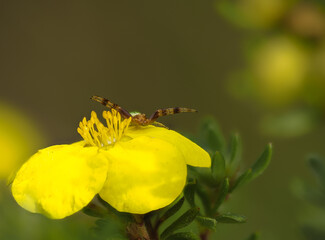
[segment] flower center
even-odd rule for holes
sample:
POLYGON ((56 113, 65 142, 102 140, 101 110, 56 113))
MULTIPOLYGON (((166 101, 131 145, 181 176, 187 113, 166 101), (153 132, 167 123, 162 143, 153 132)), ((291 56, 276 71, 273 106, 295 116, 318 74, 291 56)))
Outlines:
POLYGON ((98 118, 96 113, 92 110, 90 120, 87 121, 85 117, 81 121, 77 130, 78 132, 88 144, 95 146, 102 147, 110 145, 120 140, 126 131, 131 121, 131 118, 122 120, 120 113, 113 109, 110 111, 103 111, 103 117, 106 121, 107 127, 102 124, 98 118))

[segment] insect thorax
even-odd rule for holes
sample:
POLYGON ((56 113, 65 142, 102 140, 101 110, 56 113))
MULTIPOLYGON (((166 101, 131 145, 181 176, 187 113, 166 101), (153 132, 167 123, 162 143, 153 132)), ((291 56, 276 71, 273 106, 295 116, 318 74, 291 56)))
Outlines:
POLYGON ((144 114, 139 113, 133 116, 132 117, 132 123, 138 125, 146 125, 150 124, 150 120, 146 118, 146 115, 144 114))

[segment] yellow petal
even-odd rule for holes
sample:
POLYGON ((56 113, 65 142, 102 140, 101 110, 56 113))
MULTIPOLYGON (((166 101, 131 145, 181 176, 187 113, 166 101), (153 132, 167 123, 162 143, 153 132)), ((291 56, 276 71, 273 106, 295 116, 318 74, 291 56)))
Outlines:
POLYGON ((68 145, 58 145, 49 147, 41 150, 30 158, 22 167, 18 172, 12 186, 12 192, 15 199, 20 206, 32 212, 41 213, 51 218, 60 219, 72 214, 78 211, 88 204, 92 199, 101 189, 106 179, 107 173, 107 161, 103 154, 98 153, 98 147, 83 147, 84 143, 79 141, 79 143, 68 145))
POLYGON ((187 171, 186 164, 183 156, 178 149, 164 140, 142 136, 131 140, 117 143, 111 148, 104 153, 109 160, 107 178, 106 182, 102 190, 99 194, 106 201, 119 211, 139 214, 143 214, 166 206, 175 200, 183 190, 186 181, 187 171))
POLYGON ((133 138, 140 136, 147 136, 167 141, 172 144, 181 151, 185 158, 187 164, 197 167, 211 167, 211 159, 208 153, 196 144, 190 140, 178 133, 172 130, 167 129, 162 127, 147 126, 145 127, 130 127, 126 134, 133 138))

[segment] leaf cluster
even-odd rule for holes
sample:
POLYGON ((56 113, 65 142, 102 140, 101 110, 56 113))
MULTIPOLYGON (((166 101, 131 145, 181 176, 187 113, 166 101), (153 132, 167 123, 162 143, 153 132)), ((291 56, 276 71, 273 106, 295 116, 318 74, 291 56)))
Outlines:
MULTIPOLYGON (((200 239, 208 239, 210 232, 216 231, 218 223, 242 223, 246 222, 246 217, 242 215, 229 212, 222 212, 219 210, 221 206, 237 188, 251 181, 263 173, 269 164, 271 159, 272 151, 272 145, 268 144, 260 156, 249 169, 243 170, 240 168, 242 147, 239 135, 235 133, 231 138, 228 144, 215 120, 211 118, 207 118, 202 123, 200 130, 200 138, 196 141, 207 150, 211 154, 212 163, 210 169, 201 169, 189 167, 189 177, 188 182, 184 190, 184 196, 191 208, 165 230, 162 235, 162 239, 168 239, 166 236, 174 237, 172 239, 182 236, 182 239, 195 239, 192 232, 177 232, 179 226, 183 227, 189 224, 189 220, 195 221, 198 225, 200 230, 200 239)), ((247 239, 257 239, 258 235, 254 233, 247 239)), ((174 214, 180 209, 171 208, 174 214)), ((181 198, 180 202, 184 201, 181 198)), ((175 206, 178 206, 179 202, 175 206)))
MULTIPOLYGON (((207 118, 202 123, 200 130, 200 138, 196 141, 208 151, 211 156, 212 161, 211 168, 197 168, 189 167, 188 181, 184 189, 183 194, 170 205, 162 209, 157 210, 144 215, 134 215, 118 212, 98 196, 96 204, 91 203, 84 209, 84 213, 97 218, 96 225, 94 228, 94 239, 120 239, 167 240, 188 239, 186 240, 204 239, 208 239, 212 232, 216 231, 218 224, 225 223, 242 223, 246 222, 246 217, 240 214, 236 214, 226 211, 219 211, 222 205, 237 188, 251 181, 263 173, 269 164, 272 153, 272 147, 269 143, 261 155, 250 168, 244 170, 240 168, 241 158, 241 142, 238 134, 234 134, 228 143, 226 141, 217 123, 211 118, 207 118), (188 227, 192 223, 197 223, 199 233, 188 227)), ((257 239, 258 234, 254 233, 246 239, 254 240, 257 239)))
MULTIPOLYGON (((204 169, 190 168, 190 175, 196 182, 197 195, 200 197, 202 202, 211 202, 211 197, 214 199, 214 206, 204 206, 208 211, 207 215, 214 215, 222 203, 228 198, 230 193, 232 193, 241 186, 253 180, 264 172, 270 162, 272 154, 272 145, 268 144, 258 159, 247 169, 241 169, 242 151, 242 146, 240 136, 237 134, 233 134, 229 142, 227 143, 216 121, 212 118, 207 118, 202 122, 201 126, 199 143, 210 153, 212 160, 211 169, 204 169), (213 190, 213 196, 210 196, 206 200, 203 195, 211 195, 203 189, 208 189, 213 190)), ((193 184, 191 181, 189 184, 193 184)))

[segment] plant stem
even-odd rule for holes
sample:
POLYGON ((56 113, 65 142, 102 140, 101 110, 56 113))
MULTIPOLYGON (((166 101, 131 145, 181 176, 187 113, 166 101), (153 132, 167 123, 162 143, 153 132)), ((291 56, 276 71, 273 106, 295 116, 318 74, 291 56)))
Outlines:
POLYGON ((200 239, 203 240, 208 240, 209 238, 210 232, 207 228, 206 230, 200 233, 200 239))
POLYGON ((147 230, 149 234, 151 240, 159 240, 158 233, 158 229, 154 229, 151 222, 150 215, 145 215, 144 218, 144 222, 147 230))
POLYGON ((153 229, 149 218, 144 215, 133 215, 135 220, 135 222, 130 223, 127 227, 126 229, 128 237, 131 240, 158 240, 158 234, 153 229))

